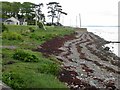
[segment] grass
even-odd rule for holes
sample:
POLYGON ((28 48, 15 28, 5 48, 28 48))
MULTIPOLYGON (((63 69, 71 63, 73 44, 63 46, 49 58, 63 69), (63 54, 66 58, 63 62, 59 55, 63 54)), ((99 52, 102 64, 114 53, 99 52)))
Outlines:
POLYGON ((58 80, 56 76, 60 69, 59 64, 58 64, 54 62, 48 58, 44 58, 42 55, 39 57, 40 61, 36 63, 37 62, 32 63, 28 62, 27 63, 21 62, 15 62, 14 64, 6 65, 3 66, 3 81, 15 89, 20 88, 61 88, 59 87, 64 88, 66 88, 66 86, 58 80), (51 64, 52 66, 52 67, 50 66, 51 64), (56 68, 53 68, 54 67, 56 68))
MULTIPOLYGON (((11 39, 11 40, 4 38, 5 37, 7 36, 3 36, 3 40, 3 45, 13 45, 18 46, 25 49, 30 49, 35 48, 39 45, 45 42, 46 41, 58 36, 63 36, 67 34, 69 34, 73 32, 72 28, 58 27, 53 27, 47 26, 46 29, 47 29, 46 31, 42 29, 35 30, 35 32, 26 32, 30 29, 28 28, 30 27, 34 29, 35 29, 35 26, 18 26, 12 25, 8 25, 5 27, 7 27, 10 33, 8 34, 10 35, 6 37, 9 37, 14 35, 12 35, 10 34, 16 33, 16 36, 15 34, 14 37, 9 38, 11 39), (18 40, 12 39, 11 38, 14 38, 19 39, 19 36, 20 38, 22 34, 22 38, 21 39, 23 40, 18 40)), ((3 35, 6 35, 6 32, 4 32, 3 35)))
MULTIPOLYGON (((3 75, 2 80, 9 86, 15 90, 16 90, 19 88, 57 88, 57 90, 59 90, 59 88, 67 88, 67 86, 63 83, 59 81, 57 77, 60 70, 61 70, 60 65, 61 63, 53 56, 47 58, 42 55, 42 53, 33 51, 32 50, 37 48, 37 46, 38 46, 46 41, 58 36, 62 36, 73 33, 74 31, 73 32, 72 28, 62 27, 54 27, 46 26, 47 31, 40 29, 35 29, 35 26, 21 26, 11 25, 7 25, 8 31, 3 32, 2 37, 3 38, 2 45, 4 46, 8 46, 8 48, 4 48, 3 47, 1 57, 2 55, 2 62, 3 68, 2 66, 3 75), (24 60, 22 60, 12 57, 16 54, 16 50, 20 50, 18 49, 25 51, 26 52, 27 50, 28 59, 30 54, 30 56, 31 56, 35 55, 38 60, 37 62, 24 62, 24 60), (14 46, 15 48, 13 49, 9 48, 9 46, 14 46), (30 29, 30 27, 35 30, 31 31, 28 29, 30 29)), ((22 56, 18 56, 23 59, 25 58, 23 54, 19 54, 22 56)))

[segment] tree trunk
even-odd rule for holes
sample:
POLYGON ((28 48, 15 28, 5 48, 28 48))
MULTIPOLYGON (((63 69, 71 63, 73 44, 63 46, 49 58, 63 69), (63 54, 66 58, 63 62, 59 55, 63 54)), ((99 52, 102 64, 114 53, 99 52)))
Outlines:
POLYGON ((54 17, 52 17, 52 24, 53 26, 54 18, 54 17))
POLYGON ((60 14, 58 14, 57 23, 61 22, 60 21, 60 14))

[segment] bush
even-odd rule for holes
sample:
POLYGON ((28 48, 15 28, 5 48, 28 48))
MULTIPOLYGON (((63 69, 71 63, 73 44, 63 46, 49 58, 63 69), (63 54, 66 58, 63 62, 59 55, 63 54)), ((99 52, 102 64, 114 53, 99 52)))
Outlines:
POLYGON ((38 35, 34 33, 30 35, 30 39, 31 38, 38 40, 43 41, 49 40, 54 37, 58 35, 56 34, 50 34, 42 35, 38 35))
POLYGON ((30 29, 22 30, 21 29, 21 34, 25 36, 28 36, 31 32, 35 32, 35 29, 31 27, 28 28, 30 29))
POLYGON ((20 60, 26 62, 38 62, 38 60, 39 60, 37 56, 34 52, 27 50, 18 50, 13 54, 13 58, 17 60, 20 60))
POLYGON ((37 24, 39 28, 43 28, 43 24, 41 22, 37 22, 39 23, 37 24))
POLYGON ((33 32, 30 36, 30 38, 32 38, 38 40, 39 38, 39 36, 34 33, 33 32))
POLYGON ((51 25, 58 26, 63 26, 61 23, 57 22, 55 23, 46 23, 47 26, 53 26, 51 25))
POLYGON ((52 26, 52 23, 46 23, 47 26, 52 26))
POLYGON ((46 63, 44 64, 40 64, 42 65, 38 68, 38 72, 43 73, 52 74, 53 75, 57 75, 60 69, 60 68, 57 64, 53 63, 46 63))
POLYGON ((23 80, 21 76, 20 78, 20 75, 16 73, 12 72, 7 73, 3 74, 3 80, 2 78, 3 82, 4 82, 8 85, 14 89, 25 88, 26 85, 25 84, 24 80, 23 80))
POLYGON ((31 27, 29 27, 30 32, 34 32, 35 30, 31 27))
POLYGON ((34 33, 30 35, 30 39, 31 38, 42 41, 45 40, 45 36, 43 35, 39 35, 41 36, 34 34, 36 33, 34 33))
POLYGON ((7 31, 8 31, 8 29, 4 24, 3 22, 2 25, 2 32, 7 31))
POLYGON ((14 40, 22 40, 22 36, 19 34, 15 32, 3 32, 2 37, 3 39, 14 40))

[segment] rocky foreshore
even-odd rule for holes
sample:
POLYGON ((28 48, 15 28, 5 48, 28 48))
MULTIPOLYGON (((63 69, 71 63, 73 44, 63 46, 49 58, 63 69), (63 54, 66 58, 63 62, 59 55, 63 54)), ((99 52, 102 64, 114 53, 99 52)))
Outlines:
POLYGON ((13 90, 11 88, 1 81, 0 82, 0 90, 13 90))
POLYGON ((45 43, 37 48, 37 50, 45 54, 43 55, 55 55, 62 63, 61 68, 62 66, 62 70, 60 73, 58 77, 60 81, 65 82, 66 85, 72 90, 114 90, 119 90, 120 88, 119 80, 120 74, 120 58, 118 57, 114 54, 109 51, 109 48, 105 47, 102 47, 106 44, 111 42, 106 41, 98 36, 90 32, 84 31, 85 32, 79 31, 81 32, 77 31, 77 32, 71 35, 68 35, 64 37, 61 37, 55 38, 45 43))

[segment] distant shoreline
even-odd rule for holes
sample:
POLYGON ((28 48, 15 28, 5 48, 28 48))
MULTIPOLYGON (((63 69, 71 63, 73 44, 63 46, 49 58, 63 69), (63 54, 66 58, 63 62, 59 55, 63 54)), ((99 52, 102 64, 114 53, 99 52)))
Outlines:
MULTIPOLYGON (((81 28, 94 27, 120 27, 120 26, 91 26, 87 25, 89 26, 80 26, 82 27, 81 28)), ((81 27, 72 26, 64 26, 67 27, 71 27, 76 28, 80 28, 81 27)))
POLYGON ((81 26, 84 27, 120 27, 120 26, 81 26))

